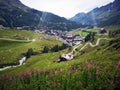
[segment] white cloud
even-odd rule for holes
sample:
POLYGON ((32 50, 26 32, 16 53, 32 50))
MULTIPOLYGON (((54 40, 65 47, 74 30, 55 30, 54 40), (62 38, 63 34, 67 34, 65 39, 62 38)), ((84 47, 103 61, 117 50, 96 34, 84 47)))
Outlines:
POLYGON ((19 0, 21 1, 26 5, 32 8, 39 9, 37 10, 51 12, 60 16, 64 17, 69 18, 80 12, 87 12, 97 7, 99 7, 107 4, 115 0, 19 0))

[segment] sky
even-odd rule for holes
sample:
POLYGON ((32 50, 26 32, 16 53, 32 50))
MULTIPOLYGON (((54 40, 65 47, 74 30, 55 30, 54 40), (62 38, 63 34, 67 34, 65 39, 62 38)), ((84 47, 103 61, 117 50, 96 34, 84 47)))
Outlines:
POLYGON ((74 15, 81 12, 85 12, 86 13, 93 9, 97 7, 100 7, 105 5, 109 3, 115 1, 113 0, 20 0, 24 5, 25 3, 25 5, 38 10, 43 11, 50 12, 57 15, 62 16, 60 17, 70 18, 74 16, 76 16, 74 15))

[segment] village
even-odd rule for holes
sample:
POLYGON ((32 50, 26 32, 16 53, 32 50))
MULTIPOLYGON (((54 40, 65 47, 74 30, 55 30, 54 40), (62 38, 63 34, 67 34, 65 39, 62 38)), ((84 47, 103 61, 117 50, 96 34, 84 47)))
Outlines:
MULTIPOLYGON (((88 40, 90 40, 89 37, 90 39, 91 35, 93 35, 93 34, 89 34, 92 32, 93 33, 92 31, 88 31, 88 30, 87 26, 86 28, 82 28, 78 29, 79 31, 84 33, 85 31, 87 34, 86 36, 82 36, 82 35, 77 33, 76 35, 75 31, 76 33, 76 30, 72 30, 71 32, 71 30, 67 31, 60 30, 46 29, 40 29, 32 28, 28 26, 24 26, 22 27, 14 27, 14 29, 19 30, 31 30, 36 33, 43 34, 45 34, 51 36, 55 39, 62 41, 62 43, 66 44, 68 47, 73 47, 73 50, 71 52, 64 54, 63 54, 58 58, 57 62, 66 61, 72 60, 74 57, 74 52, 76 52, 76 49, 81 45, 82 45, 83 42, 86 42, 86 38, 88 38, 88 40)), ((95 35, 107 34, 107 31, 103 28, 97 28, 97 30, 96 28, 97 32, 95 32, 94 31, 94 36, 92 36, 92 39, 95 35)), ((0 29, 4 29, 5 30, 10 29, 9 27, 5 27, 2 25, 0 25, 0 29)))
MULTIPOLYGON (((23 26, 21 27, 14 27, 14 29, 19 30, 30 30, 36 32, 34 33, 46 34, 50 36, 54 36, 52 37, 57 38, 65 44, 67 44, 69 46, 73 46, 78 45, 84 42, 85 42, 85 37, 86 39, 87 35, 85 36, 83 36, 79 34, 75 34, 73 29, 73 31, 66 31, 60 30, 46 29, 42 28, 44 29, 37 29, 33 27, 27 26, 23 26)), ((96 32, 95 34, 99 35, 100 34, 105 34, 108 32, 103 28, 97 28, 98 30, 97 34, 96 32)), ((9 27, 5 27, 2 25, 0 25, 0 29, 11 29, 9 27)), ((81 28, 82 33, 83 32, 87 32, 87 27, 85 28, 81 28)))
MULTIPOLYGON (((69 61, 73 59, 74 58, 74 54, 72 53, 76 52, 76 49, 84 42, 86 42, 86 40, 85 40, 88 35, 90 35, 89 33, 91 32, 87 33, 89 34, 85 36, 84 37, 79 34, 75 34, 74 31, 68 31, 54 30, 40 30, 42 31, 38 30, 35 30, 36 33, 42 33, 52 36, 56 38, 56 37, 60 39, 59 40, 63 42, 65 44, 66 44, 71 47, 72 46, 74 46, 73 50, 71 52, 64 54, 63 54, 58 58, 59 59, 55 61, 58 62, 65 61, 69 61)), ((99 28, 97 32, 95 32, 95 35, 98 35, 107 34, 107 32, 104 28, 100 28, 100 30, 99 28)), ((88 32, 86 28, 84 28, 80 30, 83 32, 88 32)), ((99 39, 98 42, 96 43, 99 43, 99 39)))

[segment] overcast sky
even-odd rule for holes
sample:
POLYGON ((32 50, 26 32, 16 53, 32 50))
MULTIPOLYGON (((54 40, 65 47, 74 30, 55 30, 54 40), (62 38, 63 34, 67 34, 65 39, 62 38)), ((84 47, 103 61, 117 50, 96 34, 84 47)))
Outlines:
POLYGON ((76 14, 80 12, 88 12, 93 9, 97 7, 100 7, 114 1, 115 0, 20 0, 22 3, 30 7, 41 11, 45 11, 53 13, 60 16, 68 18, 72 17, 76 14))

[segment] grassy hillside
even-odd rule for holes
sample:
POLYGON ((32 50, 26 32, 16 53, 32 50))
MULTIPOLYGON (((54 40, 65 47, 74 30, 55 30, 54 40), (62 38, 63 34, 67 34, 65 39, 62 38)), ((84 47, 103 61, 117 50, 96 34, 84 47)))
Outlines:
POLYGON ((76 31, 75 29, 75 34, 78 34, 84 37, 88 35, 90 33, 84 32, 82 32, 81 29, 77 29, 76 31))
POLYGON ((44 35, 40 34, 37 34, 30 31, 22 30, 0 30, 0 38, 7 38, 14 39, 25 40, 29 40, 30 38, 30 40, 34 39, 38 39, 42 36, 44 35))
POLYGON ((54 47, 52 46, 59 44, 57 45, 61 45, 61 42, 56 40, 52 41, 53 40, 52 37, 40 34, 37 34, 33 32, 22 30, 24 31, 16 31, 12 30, 14 31, 8 30, 0 30, 1 33, 0 34, 3 38, 0 39, 0 66, 5 66, 11 64, 9 65, 14 64, 18 64, 18 60, 20 60, 22 58, 29 48, 32 48, 34 52, 38 53, 39 55, 43 49, 44 46, 48 46, 49 48, 54 47), (21 37, 23 40, 22 36, 25 38, 23 39, 29 38, 30 40, 34 39, 37 41, 21 40, 14 40, 19 38, 17 38, 13 39, 14 37, 14 35, 18 35, 20 39, 21 37), (11 37, 12 39, 10 39, 11 37))
POLYGON ((81 28, 77 29, 73 32, 76 34, 78 34, 84 37, 88 35, 89 33, 90 32, 95 32, 96 33, 100 30, 96 29, 88 29, 84 31, 83 32, 81 28))
MULTIPOLYGON (((75 56, 73 60, 65 62, 62 62, 58 63, 53 60, 57 60, 61 54, 68 52, 68 50, 67 49, 57 52, 51 52, 43 54, 38 54, 34 56, 32 56, 27 60, 25 65, 19 67, 8 69, 4 71, 0 71, 0 81, 4 81, 5 82, 0 82, 0 89, 13 90, 13 88, 19 90, 33 89, 36 90, 57 90, 65 90, 96 90, 119 90, 120 88, 120 42, 120 38, 118 37, 114 38, 110 38, 106 36, 96 36, 95 39, 101 38, 109 38, 107 39, 101 39, 98 46, 92 47, 89 44, 85 46, 85 47, 81 52, 80 50, 86 43, 77 48, 75 56), (8 83, 12 81, 12 84, 8 83)), ((17 49, 16 51, 24 51, 31 47, 34 48, 35 51, 39 52, 43 47, 44 46, 48 45, 49 48, 57 44, 61 45, 62 44, 58 41, 48 40, 37 40, 39 41, 31 42, 12 42, 17 44, 15 45, 10 42, 12 44, 7 46, 10 46, 8 47, 4 46, 2 47, 7 49, 2 51, 7 51, 9 47, 11 47, 17 49)), ((3 44, 0 45, 4 45, 4 42, 3 44)))

